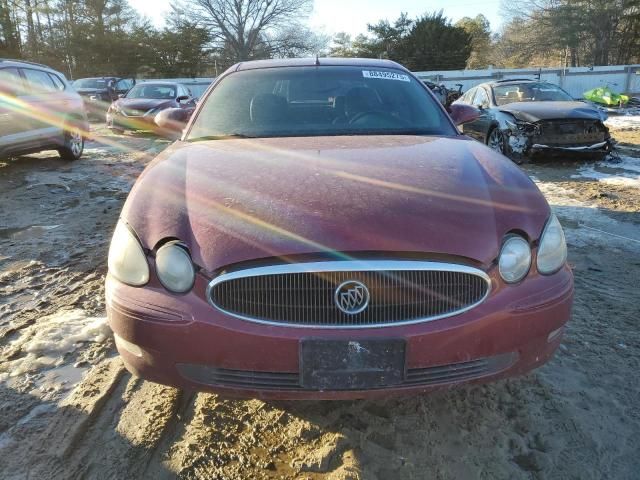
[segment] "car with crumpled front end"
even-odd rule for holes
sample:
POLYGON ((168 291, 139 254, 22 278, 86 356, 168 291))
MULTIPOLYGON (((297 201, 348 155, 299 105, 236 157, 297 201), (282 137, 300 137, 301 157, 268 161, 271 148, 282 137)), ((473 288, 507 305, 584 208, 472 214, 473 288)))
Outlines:
POLYGON ((456 103, 475 106, 481 111, 479 117, 463 126, 464 133, 517 161, 542 157, 577 157, 595 159, 602 159, 612 151, 613 141, 604 122, 607 117, 605 113, 586 102, 574 100, 568 93, 558 86, 548 82, 525 79, 506 79, 481 84, 467 91, 456 103))
POLYGON ((177 82, 154 81, 138 83, 122 97, 112 103, 106 113, 106 119, 107 127, 116 132, 121 133, 125 130, 156 130, 155 116, 163 110, 173 108, 186 109, 192 111, 196 104, 196 100, 185 86, 177 82))
POLYGON ((240 397, 307 399, 338 399, 415 394, 468 382, 481 382, 522 374, 545 363, 558 347, 571 311, 573 284, 562 227, 535 185, 511 160, 459 133, 454 122, 470 121, 478 113, 469 106, 451 105, 451 117, 423 83, 402 66, 388 60, 323 58, 242 62, 224 73, 201 101, 182 136, 148 165, 130 192, 114 232, 109 252, 106 300, 109 321, 119 351, 129 371, 158 383, 240 397))

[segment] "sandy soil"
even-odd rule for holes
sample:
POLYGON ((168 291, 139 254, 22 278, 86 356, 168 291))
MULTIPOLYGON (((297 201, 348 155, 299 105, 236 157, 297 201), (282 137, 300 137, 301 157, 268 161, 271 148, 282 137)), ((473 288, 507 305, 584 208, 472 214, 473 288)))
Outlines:
POLYGON ((560 350, 551 362, 528 376, 482 386, 463 387, 423 397, 382 401, 330 402, 275 402, 226 400, 210 394, 193 394, 136 379, 123 369, 105 323, 103 289, 108 242, 122 204, 137 174, 167 142, 143 135, 111 136, 100 130, 106 137, 89 145, 84 159, 69 164, 45 153, 0 164, 0 477, 4 479, 41 478, 328 479, 443 479, 480 478, 633 479, 639 476, 638 437, 640 433, 640 334, 638 330, 640 265, 640 149, 626 149, 617 157, 594 165, 571 162, 525 165, 565 225, 576 282, 575 311, 560 350))

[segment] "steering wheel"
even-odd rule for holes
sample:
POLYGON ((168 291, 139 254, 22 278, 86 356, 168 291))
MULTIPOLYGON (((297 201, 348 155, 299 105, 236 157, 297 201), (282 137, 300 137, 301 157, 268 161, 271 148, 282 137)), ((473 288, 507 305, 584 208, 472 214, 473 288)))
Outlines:
POLYGON ((372 110, 370 111, 366 111, 360 112, 356 114, 349 120, 348 124, 352 125, 364 119, 370 119, 375 121, 376 119, 380 120, 393 123, 399 126, 406 126, 407 122, 394 116, 387 112, 376 110, 372 110))

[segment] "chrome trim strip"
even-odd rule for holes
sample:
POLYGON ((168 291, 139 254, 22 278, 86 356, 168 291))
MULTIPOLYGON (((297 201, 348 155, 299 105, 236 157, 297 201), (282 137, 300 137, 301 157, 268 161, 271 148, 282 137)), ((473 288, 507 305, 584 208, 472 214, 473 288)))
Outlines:
POLYGON ((297 263, 250 268, 221 274, 210 281, 206 290, 206 295, 208 303, 219 311, 230 316, 255 323, 286 328, 324 329, 363 329, 402 326, 433 321, 461 314, 474 308, 483 302, 489 295, 492 289, 491 279, 484 271, 464 265, 443 262, 421 261, 387 260, 341 260, 337 261, 326 261, 297 263), (217 285, 224 282, 236 279, 259 276, 296 273, 309 273, 359 271, 443 271, 473 274, 485 280, 488 288, 484 296, 477 302, 462 309, 444 314, 401 322, 360 325, 315 325, 286 323, 249 317, 225 310, 214 303, 211 294, 212 289, 217 285))

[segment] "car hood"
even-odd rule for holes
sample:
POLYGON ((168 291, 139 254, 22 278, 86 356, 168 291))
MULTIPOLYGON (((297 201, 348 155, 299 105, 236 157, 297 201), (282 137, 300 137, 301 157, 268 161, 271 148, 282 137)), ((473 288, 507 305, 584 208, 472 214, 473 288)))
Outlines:
POLYGON ((481 144, 464 137, 447 138, 411 136, 341 136, 331 137, 218 140, 195 143, 177 142, 155 159, 145 170, 130 193, 122 214, 146 248, 152 249, 164 238, 179 238, 188 245, 197 264, 210 272, 233 263, 267 257, 323 252, 413 252, 462 256, 487 266, 496 259, 504 234, 515 229, 534 239, 538 238, 550 211, 546 201, 533 182, 512 162, 481 144))
POLYGON ((160 107, 165 108, 173 105, 173 100, 169 99, 156 99, 134 98, 129 99, 127 98, 121 98, 116 101, 117 107, 123 108, 142 111, 146 111, 150 109, 160 107))
POLYGON ((539 102, 516 102, 507 104, 499 107, 500 111, 511 113, 518 119, 529 122, 535 122, 543 120, 564 119, 584 119, 603 120, 600 112, 596 109, 583 102, 561 101, 541 101, 539 102))

